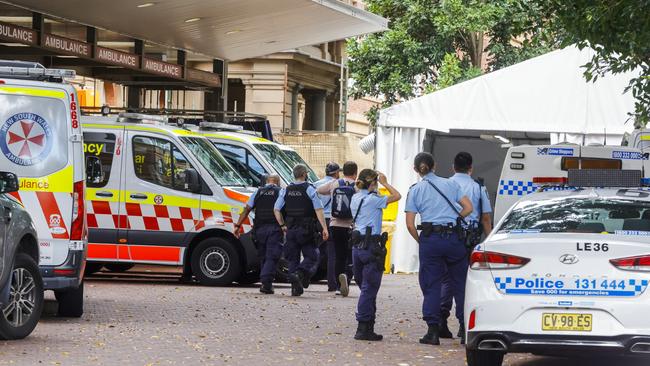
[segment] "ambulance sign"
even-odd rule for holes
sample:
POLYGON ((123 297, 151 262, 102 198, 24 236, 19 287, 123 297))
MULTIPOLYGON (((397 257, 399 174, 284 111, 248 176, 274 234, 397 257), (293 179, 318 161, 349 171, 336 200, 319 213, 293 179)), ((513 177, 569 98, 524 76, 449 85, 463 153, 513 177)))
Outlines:
POLYGON ((0 130, 0 149, 5 157, 15 164, 23 166, 29 166, 37 164, 43 161, 49 154, 52 148, 52 131, 48 123, 40 116, 36 114, 27 112, 15 114, 5 121, 0 130))

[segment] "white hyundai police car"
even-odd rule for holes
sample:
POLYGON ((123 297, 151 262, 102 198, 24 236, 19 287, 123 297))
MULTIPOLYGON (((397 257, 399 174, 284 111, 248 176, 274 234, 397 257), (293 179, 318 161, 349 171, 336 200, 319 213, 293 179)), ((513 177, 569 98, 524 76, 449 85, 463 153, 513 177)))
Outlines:
MULTIPOLYGON (((501 366, 505 353, 530 353, 548 355, 593 355, 603 353, 614 355, 641 356, 650 354, 650 317, 646 316, 650 305, 648 286, 650 282, 650 189, 623 183, 624 188, 575 188, 569 177, 569 185, 543 188, 538 192, 526 196, 508 211, 492 233, 471 255, 466 291, 465 308, 467 331, 467 361, 469 366, 501 366)), ((608 176, 625 175, 631 171, 609 171, 608 176)), ((633 178, 638 182, 641 176, 639 171, 633 178)))

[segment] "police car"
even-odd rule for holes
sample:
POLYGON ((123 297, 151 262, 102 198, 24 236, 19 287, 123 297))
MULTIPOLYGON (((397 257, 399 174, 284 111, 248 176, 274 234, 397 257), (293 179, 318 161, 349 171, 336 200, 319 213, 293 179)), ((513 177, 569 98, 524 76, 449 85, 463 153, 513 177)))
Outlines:
POLYGON ((604 353, 615 355, 650 355, 650 319, 646 315, 650 302, 650 189, 630 182, 649 181, 641 178, 641 172, 626 170, 570 170, 567 184, 545 187, 521 200, 510 209, 489 237, 472 252, 467 280, 465 306, 467 337, 467 361, 470 366, 500 366, 506 353, 524 353, 583 356, 604 353), (600 186, 625 187, 621 188, 593 188, 600 186))

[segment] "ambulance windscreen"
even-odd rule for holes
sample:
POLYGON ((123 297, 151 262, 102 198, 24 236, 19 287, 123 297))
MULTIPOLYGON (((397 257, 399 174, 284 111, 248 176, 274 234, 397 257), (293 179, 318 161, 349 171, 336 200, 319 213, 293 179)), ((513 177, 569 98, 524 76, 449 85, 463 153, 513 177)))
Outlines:
POLYGON ((213 145, 207 140, 203 138, 181 137, 181 140, 185 145, 189 149, 218 184, 225 186, 247 186, 246 182, 233 167, 229 165, 225 159, 213 145))
POLYGON ((650 236, 650 201, 626 199, 615 199, 574 198, 570 199, 553 199, 538 201, 523 202, 514 208, 499 229, 500 233, 601 233, 627 235, 650 236))

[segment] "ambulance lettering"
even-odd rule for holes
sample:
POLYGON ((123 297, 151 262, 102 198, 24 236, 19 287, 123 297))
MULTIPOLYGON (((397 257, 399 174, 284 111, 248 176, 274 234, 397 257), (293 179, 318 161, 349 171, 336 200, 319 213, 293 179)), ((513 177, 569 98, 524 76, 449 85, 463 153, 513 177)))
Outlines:
POLYGON ((102 143, 84 143, 84 153, 93 155, 98 156, 105 150, 106 145, 102 143))
POLYGON ((39 115, 27 112, 16 114, 8 118, 0 128, 0 150, 5 157, 10 161, 15 164, 23 166, 29 166, 37 164, 45 160, 51 151, 53 142, 53 133, 48 123, 39 115))

